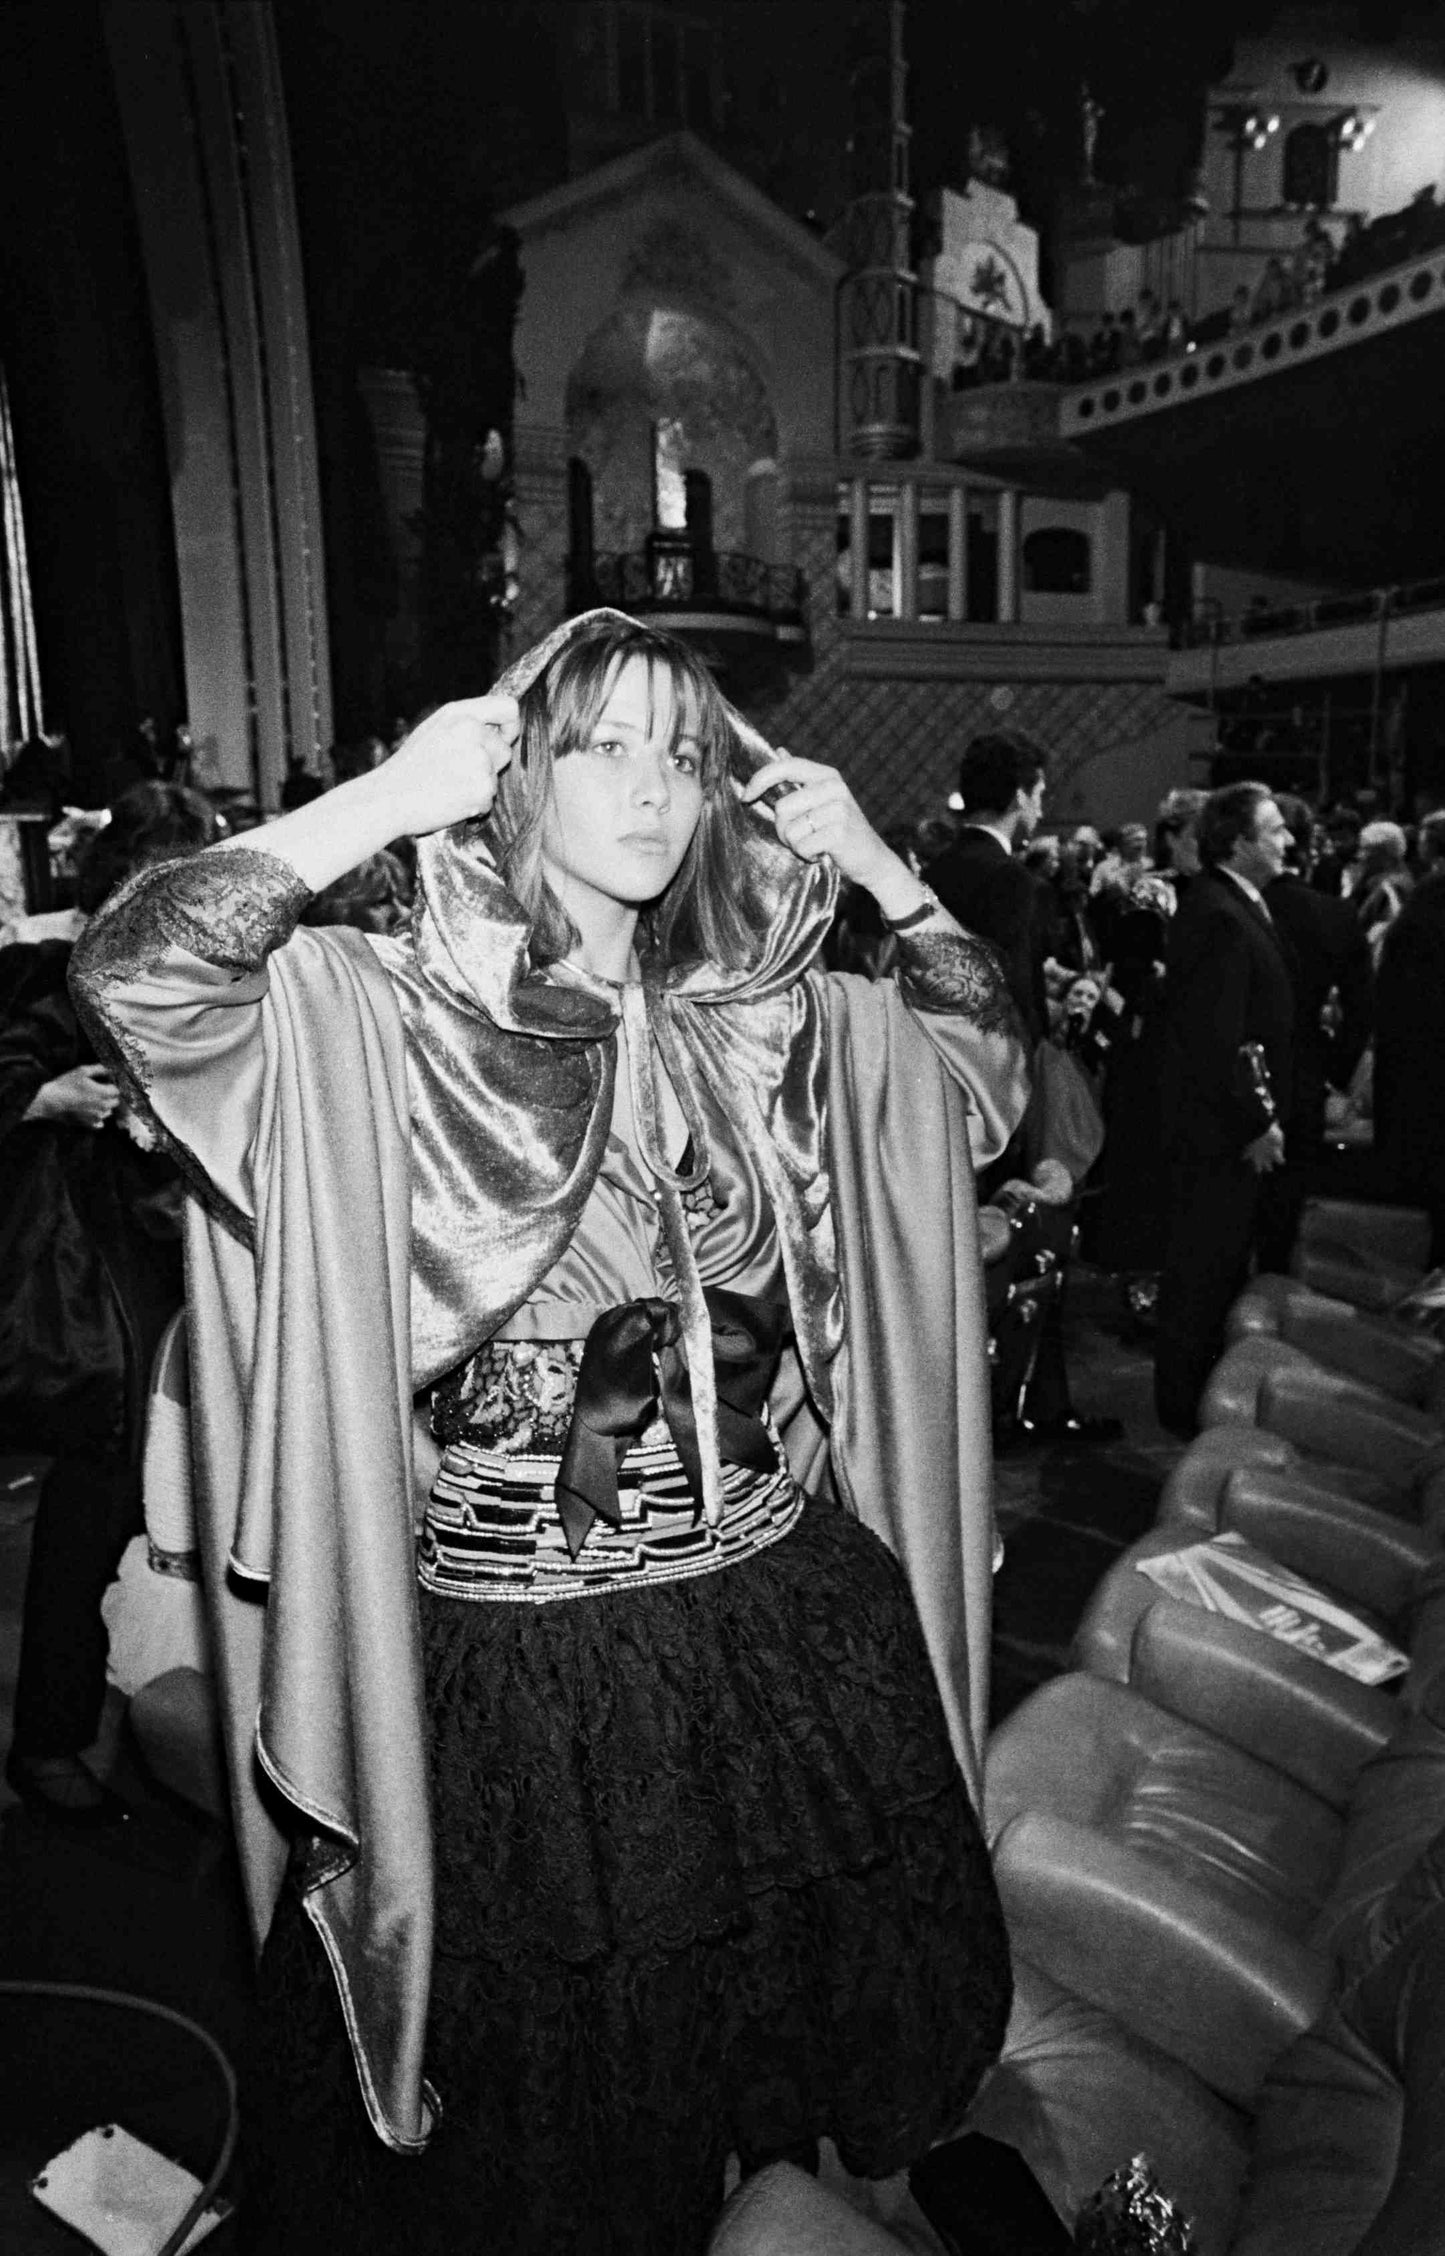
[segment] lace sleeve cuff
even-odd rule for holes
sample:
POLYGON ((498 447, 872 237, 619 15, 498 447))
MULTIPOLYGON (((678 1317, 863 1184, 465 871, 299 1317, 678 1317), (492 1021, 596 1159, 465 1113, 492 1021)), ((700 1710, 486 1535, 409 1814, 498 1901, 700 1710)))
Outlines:
POLYGON ((267 985, 266 958, 289 938, 311 893, 288 863, 259 849, 239 848, 161 864, 141 872, 110 899, 86 926, 70 959, 70 991, 100 1059, 110 1068, 131 1106, 176 1160, 205 1205, 243 1238, 248 1232, 246 1185, 249 1105, 257 1087, 260 1009, 267 985))
POLYGON ((242 847, 200 855, 168 866, 165 883, 149 894, 146 901, 164 938, 202 960, 240 973, 258 969, 268 955, 290 937, 312 893, 288 862, 259 848, 242 847))
POLYGON ((142 871, 101 909, 85 930, 76 948, 71 983, 79 997, 94 1007, 106 991, 147 972, 174 947, 203 963, 239 974, 258 970, 271 952, 289 938, 311 893, 287 862, 260 850, 244 848, 199 855, 142 871))
POLYGON ((963 929, 947 910, 936 904, 930 913, 895 928, 898 980, 907 999, 918 1011, 964 1017, 978 1032, 1024 1040, 1024 1033, 996 952, 986 943, 963 929))

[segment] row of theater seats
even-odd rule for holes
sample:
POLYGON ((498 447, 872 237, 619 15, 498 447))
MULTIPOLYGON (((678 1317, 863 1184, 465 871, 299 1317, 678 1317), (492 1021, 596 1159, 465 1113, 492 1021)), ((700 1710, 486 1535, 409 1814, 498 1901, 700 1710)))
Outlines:
POLYGON ((987 1821, 1015 1951, 1018 1998, 1003 2057, 977 2102, 972 2127, 1020 2149, 1063 2219, 1121 2162, 1142 2150, 1195 2227, 1198 2256, 1417 2256, 1445 2249, 1445 1344, 1388 1309, 1418 1275, 1424 1249, 1415 1216, 1314 1210, 1296 1278, 1259 1278, 1233 1310, 1232 1342, 1209 1383, 1202 1432, 1165 1484, 1156 1526, 1103 1580, 1077 1632, 1073 1670, 1036 1691, 995 1731, 986 1768, 987 1821), (1327 1591, 1410 1653, 1409 1672, 1388 1690, 1358 1682, 1258 1628, 1164 1597, 1137 1561, 1231 1529, 1327 1591))

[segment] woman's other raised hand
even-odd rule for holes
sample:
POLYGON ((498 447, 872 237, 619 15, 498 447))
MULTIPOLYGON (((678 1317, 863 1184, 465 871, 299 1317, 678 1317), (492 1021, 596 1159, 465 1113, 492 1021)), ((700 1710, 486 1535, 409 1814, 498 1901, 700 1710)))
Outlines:
POLYGON ((815 861, 828 856, 844 878, 872 893, 886 919, 896 920, 910 915, 927 901, 929 895, 916 875, 875 831, 840 772, 824 764, 781 752, 740 787, 741 799, 774 824, 779 839, 802 860, 815 861), (765 795, 775 790, 780 794, 770 805, 765 795))
POLYGON ((423 835, 490 812, 499 778, 514 756, 521 732, 517 699, 503 695, 488 695, 444 704, 418 724, 374 777, 400 819, 393 835, 423 835))

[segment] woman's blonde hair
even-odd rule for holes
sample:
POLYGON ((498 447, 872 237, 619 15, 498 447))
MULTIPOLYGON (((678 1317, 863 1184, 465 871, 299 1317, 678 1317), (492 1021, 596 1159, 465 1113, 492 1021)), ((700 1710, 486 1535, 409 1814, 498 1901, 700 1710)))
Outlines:
POLYGON ((543 874, 543 847, 554 763, 585 746, 621 669, 634 658, 648 666, 651 706, 658 704, 659 676, 670 694, 673 744, 686 734, 699 746, 703 803, 699 821, 681 866, 664 894, 646 912, 642 933, 645 956, 671 965, 701 959, 739 970, 758 953, 763 917, 749 865, 747 833, 751 820, 731 786, 746 776, 737 759, 737 740, 716 685, 702 661, 677 638, 635 621, 605 617, 581 626, 520 698, 521 738, 517 755, 500 780, 492 821, 493 842, 500 873, 532 921, 531 955, 538 966, 557 961, 578 943, 577 929, 543 874))

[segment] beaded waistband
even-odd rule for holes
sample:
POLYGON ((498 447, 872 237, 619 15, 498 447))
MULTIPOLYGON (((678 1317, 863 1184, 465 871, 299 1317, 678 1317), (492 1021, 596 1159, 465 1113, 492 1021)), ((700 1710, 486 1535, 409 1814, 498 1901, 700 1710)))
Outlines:
POLYGON ((722 1513, 718 1526, 709 1525, 693 1498, 681 1460, 669 1439, 629 1450, 618 1472, 619 1527, 598 1521, 576 1558, 571 1557, 554 1501, 559 1456, 501 1452, 464 1439, 447 1446, 428 1502, 417 1560, 421 1584, 440 1595, 468 1600, 541 1603, 705 1575, 765 1548, 792 1528, 806 1502, 781 1457, 768 1473, 728 1464, 722 1467, 722 1513))

